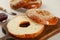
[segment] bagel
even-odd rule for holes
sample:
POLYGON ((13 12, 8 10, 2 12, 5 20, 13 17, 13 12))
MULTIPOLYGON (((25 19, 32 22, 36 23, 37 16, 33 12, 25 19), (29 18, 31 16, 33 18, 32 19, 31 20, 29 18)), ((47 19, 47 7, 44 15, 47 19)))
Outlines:
POLYGON ((43 24, 39 24, 35 22, 34 22, 27 17, 28 16, 22 15, 21 16, 17 16, 17 17, 8 22, 7 27, 9 33, 18 38, 35 38, 36 37, 43 32, 44 28, 44 25, 43 24))
POLYGON ((29 9, 31 10, 26 11, 26 14, 29 18, 38 23, 46 25, 56 25, 58 21, 58 18, 51 14, 49 11, 45 10, 33 9, 29 9))
POLYGON ((42 3, 42 1, 40 0, 11 0, 10 3, 10 7, 13 9, 25 8, 29 9, 33 8, 37 8, 41 7, 42 3))

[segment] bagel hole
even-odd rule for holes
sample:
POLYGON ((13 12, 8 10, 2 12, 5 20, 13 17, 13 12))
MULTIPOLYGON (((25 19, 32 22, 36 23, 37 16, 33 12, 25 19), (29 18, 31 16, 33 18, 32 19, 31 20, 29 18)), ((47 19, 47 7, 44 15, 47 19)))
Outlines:
POLYGON ((22 23, 18 26, 23 27, 28 27, 30 24, 30 22, 24 21, 25 22, 20 22, 22 23))

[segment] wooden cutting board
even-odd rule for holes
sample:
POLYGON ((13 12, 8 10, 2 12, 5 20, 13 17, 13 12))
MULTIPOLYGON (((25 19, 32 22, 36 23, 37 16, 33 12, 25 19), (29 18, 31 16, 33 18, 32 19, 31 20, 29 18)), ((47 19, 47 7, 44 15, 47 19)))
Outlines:
POLYGON ((60 19, 58 17, 58 21, 57 25, 51 26, 47 26, 46 24, 44 30, 38 37, 34 38, 24 39, 20 38, 20 39, 14 37, 9 34, 7 29, 6 26, 6 22, 2 28, 5 29, 6 33, 6 36, 0 39, 1 40, 7 40, 5 39, 10 40, 46 40, 56 34, 60 32, 60 19), (9 38, 11 39, 8 39, 9 38))

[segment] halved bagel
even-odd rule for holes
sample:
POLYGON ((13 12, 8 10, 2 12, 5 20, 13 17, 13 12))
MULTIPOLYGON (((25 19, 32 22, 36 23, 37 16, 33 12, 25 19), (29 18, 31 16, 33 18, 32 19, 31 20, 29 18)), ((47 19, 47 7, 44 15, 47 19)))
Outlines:
POLYGON ((46 10, 34 9, 29 9, 31 10, 27 10, 26 14, 29 18, 38 23, 46 25, 56 25, 58 21, 58 18, 53 15, 48 11, 46 10))
POLYGON ((10 3, 10 7, 13 9, 25 8, 29 9, 33 8, 37 8, 41 7, 42 3, 42 1, 40 0, 11 0, 10 3))
POLYGON ((8 28, 9 33, 18 38, 35 38, 36 37, 43 32, 44 28, 44 25, 43 24, 39 24, 35 22, 34 22, 27 17, 28 16, 23 15, 22 16, 18 16, 10 21, 9 21, 7 25, 7 30, 8 28))

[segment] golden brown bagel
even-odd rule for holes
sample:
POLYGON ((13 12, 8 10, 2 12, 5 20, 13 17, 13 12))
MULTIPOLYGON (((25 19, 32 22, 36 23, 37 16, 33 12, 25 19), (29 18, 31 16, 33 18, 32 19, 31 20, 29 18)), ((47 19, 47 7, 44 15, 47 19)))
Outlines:
POLYGON ((10 3, 11 8, 14 9, 18 9, 22 7, 23 8, 31 9, 32 8, 37 8, 41 7, 42 3, 42 1, 40 0, 11 0, 10 3), (34 6, 33 7, 33 5, 34 5, 34 6))
POLYGON ((49 12, 50 11, 36 9, 31 9, 27 11, 26 14, 29 18, 38 23, 40 23, 46 25, 56 25, 58 21, 57 17, 56 17, 49 12))
POLYGON ((44 28, 44 25, 43 24, 39 24, 31 20, 25 15, 22 15, 18 16, 10 21, 8 22, 7 27, 9 33, 18 38, 35 38, 36 37, 43 32, 44 28))

